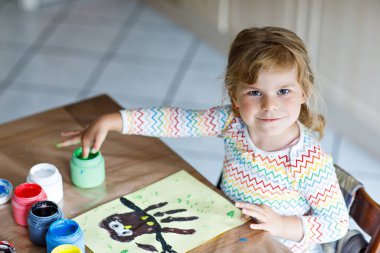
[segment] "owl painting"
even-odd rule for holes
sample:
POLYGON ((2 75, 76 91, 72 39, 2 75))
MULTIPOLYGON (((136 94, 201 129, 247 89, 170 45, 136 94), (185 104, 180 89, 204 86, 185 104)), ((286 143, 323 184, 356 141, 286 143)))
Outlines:
MULTIPOLYGON (((193 229, 183 229, 168 227, 162 227, 161 223, 181 222, 199 219, 195 216, 185 217, 172 217, 170 215, 187 211, 186 209, 181 209, 169 210, 161 212, 156 212, 152 215, 147 212, 166 206, 169 202, 163 202, 149 206, 144 209, 142 209, 129 200, 121 196, 120 200, 125 206, 133 210, 132 212, 111 215, 105 218, 100 222, 99 226, 108 231, 112 239, 121 242, 131 242, 137 237, 147 234, 156 234, 156 239, 161 245, 163 253, 172 253, 176 252, 165 240, 162 233, 173 233, 185 235, 193 234, 197 231, 193 229)), ((135 242, 139 248, 152 252, 159 252, 153 245, 145 244, 140 244, 135 242)))

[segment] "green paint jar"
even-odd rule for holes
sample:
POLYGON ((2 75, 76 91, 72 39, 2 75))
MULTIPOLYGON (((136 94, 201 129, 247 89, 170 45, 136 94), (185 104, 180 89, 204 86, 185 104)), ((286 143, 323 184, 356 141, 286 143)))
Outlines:
POLYGON ((105 176, 105 164, 104 159, 100 152, 94 153, 90 153, 87 158, 82 158, 82 148, 80 147, 74 151, 70 161, 71 177, 73 184, 79 187, 84 188, 90 188, 98 186, 104 182, 105 176))

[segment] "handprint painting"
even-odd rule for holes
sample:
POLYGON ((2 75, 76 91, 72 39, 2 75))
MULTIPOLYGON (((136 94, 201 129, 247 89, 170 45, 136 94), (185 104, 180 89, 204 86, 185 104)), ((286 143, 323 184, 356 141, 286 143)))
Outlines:
POLYGON ((142 189, 114 200, 87 212, 74 219, 78 222, 83 230, 87 248, 94 252, 106 252, 120 253, 141 252, 145 253, 154 252, 186 252, 202 244, 224 232, 244 223, 240 219, 240 210, 236 208, 228 201, 200 182, 185 171, 180 171, 164 179, 142 189))
MULTIPOLYGON (((180 209, 170 210, 163 212, 158 212, 152 215, 148 215, 148 211, 167 205, 167 202, 152 205, 143 210, 127 199, 122 197, 120 200, 126 206, 133 210, 132 212, 112 215, 102 220, 100 226, 110 232, 111 238, 121 242, 129 242, 135 239, 136 237, 147 234, 155 234, 157 241, 161 244, 162 252, 175 252, 172 248, 165 240, 162 234, 163 233, 192 234, 196 232, 194 229, 183 229, 166 227, 162 227, 155 217, 161 217, 167 214, 172 214, 186 211, 186 209, 180 209)), ((168 216, 168 217, 160 220, 161 223, 168 223, 176 221, 189 221, 197 219, 199 218, 195 216, 187 217, 174 217, 168 216)), ((158 251, 153 245, 149 245, 136 243, 137 246, 148 251, 158 252, 158 251)))

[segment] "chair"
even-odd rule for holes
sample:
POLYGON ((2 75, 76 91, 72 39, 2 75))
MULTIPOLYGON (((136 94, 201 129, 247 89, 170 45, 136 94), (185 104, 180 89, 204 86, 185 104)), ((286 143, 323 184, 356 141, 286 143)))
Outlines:
POLYGON ((364 252, 367 253, 380 253, 380 205, 373 200, 366 191, 364 187, 351 175, 345 171, 340 167, 338 165, 334 165, 336 170, 337 177, 348 207, 350 215, 360 228, 370 236, 371 236, 369 243, 364 252), (356 184, 360 186, 355 189, 351 189, 347 186, 351 185, 351 186, 356 184))
MULTIPOLYGON (((347 205, 350 215, 360 228, 368 234, 371 238, 369 242, 364 251, 364 253, 380 253, 380 205, 373 200, 366 191, 362 184, 358 181, 351 175, 337 165, 334 165, 339 183, 347 205)), ((218 182, 217 186, 220 190, 220 186, 222 179, 222 175, 221 175, 218 182)))

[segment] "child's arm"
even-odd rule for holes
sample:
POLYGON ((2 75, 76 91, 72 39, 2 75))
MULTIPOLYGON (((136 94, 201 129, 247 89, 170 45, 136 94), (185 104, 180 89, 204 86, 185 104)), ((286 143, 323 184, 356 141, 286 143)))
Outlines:
POLYGON ((222 131, 226 124, 232 111, 229 105, 224 107, 216 107, 205 110, 188 110, 179 108, 167 107, 160 107, 144 108, 132 110, 126 110, 102 116, 83 131, 64 131, 61 136, 70 138, 57 144, 57 148, 81 143, 83 150, 83 157, 87 157, 90 151, 95 152, 99 150, 109 131, 116 131, 125 134, 130 134, 161 137, 185 137, 208 136, 220 136, 222 131))
POLYGON ((256 224, 250 224, 250 229, 255 229, 264 230, 270 232, 272 235, 286 239, 296 241, 300 241, 303 237, 303 227, 301 218, 296 216, 288 216, 280 215, 273 211, 269 206, 263 205, 258 205, 247 203, 239 202, 234 203, 238 208, 242 208, 242 213, 247 216, 255 218, 259 222, 256 224))
POLYGON ((227 107, 214 107, 207 110, 200 110, 186 109, 171 107, 158 107, 144 108, 132 110, 125 110, 123 125, 123 134, 130 134, 150 136, 161 137, 189 137, 212 136, 220 136, 222 131, 231 112, 231 108, 226 106, 227 107))
POLYGON ((61 133, 62 137, 68 137, 70 138, 57 144, 57 147, 63 147, 67 146, 74 145, 81 143, 83 152, 82 151, 82 155, 85 159, 89 155, 90 151, 95 153, 99 150, 107 135, 109 131, 122 132, 122 119, 120 113, 116 111, 116 113, 107 114, 100 117, 87 128, 82 131, 64 131, 61 133))
POLYGON ((302 217, 305 235, 301 242, 306 243, 324 243, 337 240, 343 237, 347 233, 349 222, 349 214, 336 176, 332 158, 322 150, 318 145, 314 149, 308 157, 312 157, 311 162, 306 162, 293 171, 294 175, 298 182, 298 189, 307 200, 310 206, 310 212, 302 217))

